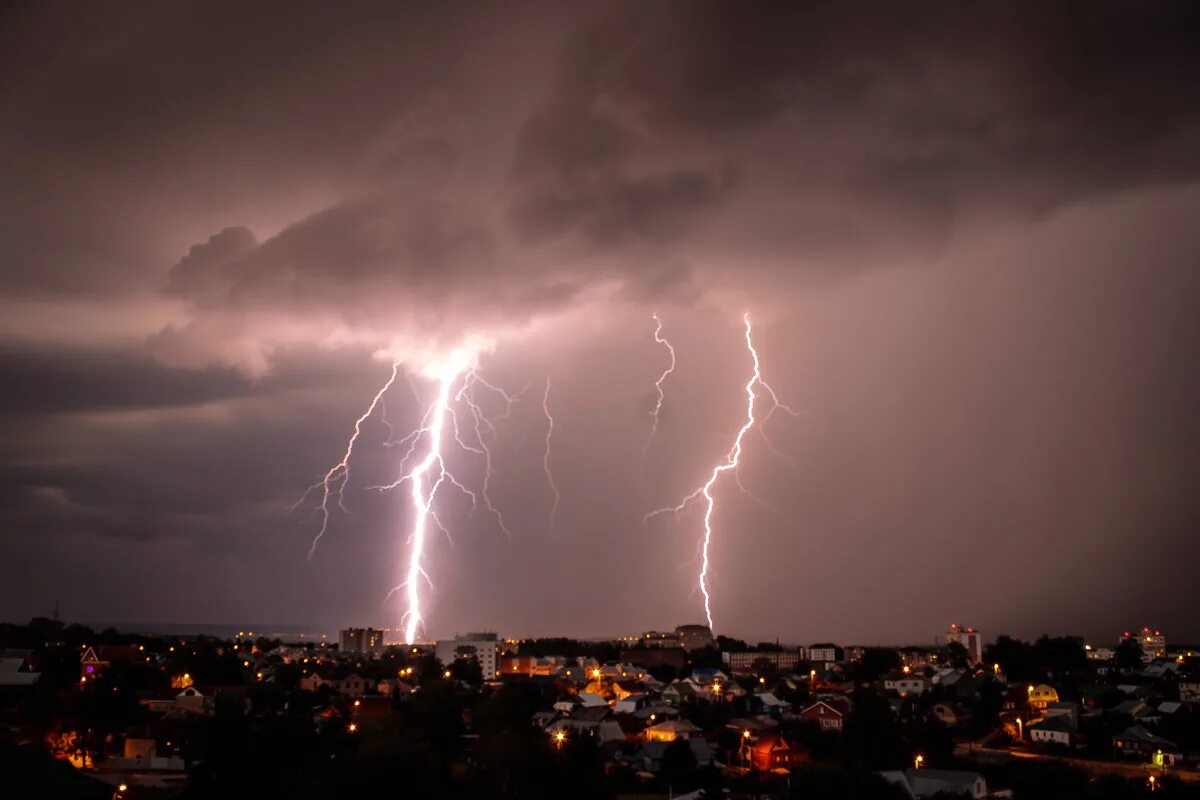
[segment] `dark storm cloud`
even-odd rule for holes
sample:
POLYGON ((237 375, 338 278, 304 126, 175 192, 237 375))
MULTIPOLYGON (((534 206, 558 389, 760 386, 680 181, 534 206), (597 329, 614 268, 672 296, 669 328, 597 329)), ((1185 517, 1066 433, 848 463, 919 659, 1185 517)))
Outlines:
MULTIPOLYGON (((886 4, 768 4, 746 9, 725 3, 622 4, 599 10, 565 39, 547 93, 517 126, 513 150, 490 150, 491 167, 461 167, 473 122, 433 118, 386 147, 385 168, 351 197, 304 218, 257 247, 231 254, 194 253, 172 270, 171 288, 201 309, 260 307, 328 315, 327 323, 379 329, 386 315, 398 331, 462 327, 465 318, 515 320, 567 304, 592 285, 622 280, 627 295, 689 301, 698 295, 694 281, 664 280, 663 263, 684 264, 688 275, 698 262, 764 258, 803 273, 818 256, 827 270, 864 265, 863 254, 890 247, 892 253, 936 251, 962 221, 991 214, 1036 215, 1099 193, 1193 179, 1200 156, 1191 144, 1200 115, 1188 89, 1200 76, 1195 11, 1179 4, 1022 4, 977 8, 942 2, 901 10, 886 4)), ((200 309, 195 322, 206 341, 217 335, 200 309)))
POLYGON ((708 2, 627 4, 573 35, 564 51, 552 92, 522 130, 514 167, 519 189, 512 215, 523 234, 536 239, 574 230, 604 246, 622 237, 654 241, 679 234, 679 217, 699 223, 734 213, 737 225, 758 210, 766 217, 748 229, 777 235, 764 245, 797 256, 822 243, 829 218, 813 209, 840 199, 851 203, 854 220, 832 244, 850 248, 878 237, 921 240, 922 233, 881 218, 899 213, 939 237, 955 218, 981 206, 1037 213, 1105 189, 1189 181, 1200 166, 1194 139, 1200 112, 1190 89, 1200 78, 1199 10, 1185 3, 1098 3, 1004 4, 766 3, 751 6, 708 2), (729 188, 726 175, 741 175, 741 186, 729 188))

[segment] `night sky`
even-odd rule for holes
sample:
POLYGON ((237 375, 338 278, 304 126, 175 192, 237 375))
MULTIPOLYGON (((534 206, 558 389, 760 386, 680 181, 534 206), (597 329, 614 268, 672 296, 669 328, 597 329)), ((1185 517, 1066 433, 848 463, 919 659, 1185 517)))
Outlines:
MULTIPOLYGON (((1200 6, 1192 2, 866 3, 29 3, 5 4, 0 32, 0 614, 14 622, 61 607, 63 618, 85 621, 400 625, 403 605, 383 599, 405 568, 407 497, 366 488, 396 478, 397 457, 380 414, 364 422, 344 503, 310 562, 305 557, 319 521, 290 505, 335 462, 396 357, 413 366, 416 398, 402 379, 387 397, 388 421, 399 430, 416 425, 434 389, 417 368, 465 340, 490 342, 480 374, 521 397, 496 428, 491 493, 514 535, 452 492, 438 498, 439 514, 453 534, 428 539, 427 635, 487 628, 511 635, 622 635, 704 619, 697 581, 700 510, 643 523, 641 515, 690 493, 723 457, 744 417, 749 362, 740 324, 749 311, 766 379, 798 415, 775 416, 747 436, 740 477, 762 506, 724 480, 717 489, 711 584, 716 631, 746 638, 879 643, 928 642, 954 621, 994 634, 1076 633, 1109 642, 1132 625, 1161 627, 1170 639, 1200 641, 1196 580, 1200 568, 1200 6), (655 438, 641 461, 665 350, 653 341, 655 311, 678 354, 655 438), (562 497, 554 527, 543 471, 545 378, 556 428, 549 461, 562 497)), ((478 487, 480 459, 451 456, 458 478, 478 487)))

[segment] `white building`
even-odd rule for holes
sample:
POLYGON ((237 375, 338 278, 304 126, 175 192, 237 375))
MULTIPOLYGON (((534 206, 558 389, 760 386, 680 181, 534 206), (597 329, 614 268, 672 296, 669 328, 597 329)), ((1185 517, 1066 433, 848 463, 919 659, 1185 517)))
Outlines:
POLYGON ((1152 630, 1145 626, 1141 631, 1131 636, 1130 632, 1126 632, 1124 638, 1134 638, 1142 649, 1142 661, 1148 663, 1158 658, 1166 658, 1166 639, 1160 630, 1152 630))
POLYGON ((822 662, 827 663, 834 663, 838 661, 837 650, 836 645, 829 643, 819 643, 811 646, 808 650, 808 661, 816 663, 822 662))
POLYGON ((983 662, 983 647, 981 633, 972 627, 963 627, 953 623, 945 637, 947 643, 958 643, 966 650, 969 663, 973 665, 983 662))
POLYGON ((482 675, 485 680, 491 680, 498 677, 500 644, 496 633, 470 633, 457 636, 453 639, 436 641, 435 650, 436 657, 447 668, 458 659, 469 660, 473 658, 477 659, 481 667, 482 675))

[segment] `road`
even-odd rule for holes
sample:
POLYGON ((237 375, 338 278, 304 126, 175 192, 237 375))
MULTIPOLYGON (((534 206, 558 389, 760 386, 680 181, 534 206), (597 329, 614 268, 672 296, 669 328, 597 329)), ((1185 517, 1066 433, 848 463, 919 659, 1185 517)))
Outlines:
MULTIPOLYGON (((987 747, 965 743, 957 743, 955 747, 955 755, 969 760, 990 757, 1004 756, 1013 758, 1061 762, 1093 775, 1115 774, 1134 779, 1145 778, 1151 773, 1144 765, 1116 762, 1106 762, 1058 756, 1023 750, 1014 750, 987 747)), ((1165 774, 1189 783, 1200 783, 1200 772, 1194 770, 1169 768, 1165 774)))

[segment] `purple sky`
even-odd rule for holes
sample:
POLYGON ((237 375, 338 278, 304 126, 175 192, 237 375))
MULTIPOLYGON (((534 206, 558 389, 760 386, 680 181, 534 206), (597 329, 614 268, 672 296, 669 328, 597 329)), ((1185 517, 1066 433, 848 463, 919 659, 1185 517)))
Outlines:
MULTIPOLYGON (((697 588, 700 511, 642 522, 642 514, 692 491, 724 454, 742 421, 749 364, 739 324, 750 311, 766 378, 799 415, 776 414, 767 426, 779 458, 756 432, 747 437, 741 481, 770 507, 755 505, 728 480, 718 486, 711 582, 717 631, 753 639, 926 642, 956 620, 994 634, 1080 633, 1106 641, 1135 624, 1161 627, 1170 639, 1200 641, 1193 582, 1200 571, 1200 103, 1200 10, 1192 3, 851 3, 409 4, 29 3, 5 6, 0 32, 0 580, 0 606, 9 620, 52 611, 83 620, 399 625, 403 605, 382 600, 405 569, 406 496, 366 490, 397 474, 379 417, 364 425, 345 502, 309 563, 314 520, 288 508, 334 462, 395 357, 417 366, 473 336, 490 342, 481 374, 511 391, 532 387, 496 427, 492 494, 514 536, 450 493, 438 501, 454 539, 429 538, 428 635, 489 627, 508 634, 620 635, 704 619, 697 588), (639 466, 664 351, 653 342, 653 311, 678 351, 656 437, 639 466), (542 465, 541 386, 550 375, 556 427, 550 462, 563 497, 554 528, 542 465)), ((387 406, 396 428, 415 425, 423 411, 401 384, 387 406)), ((480 460, 459 454, 458 477, 478 487, 480 460)))

